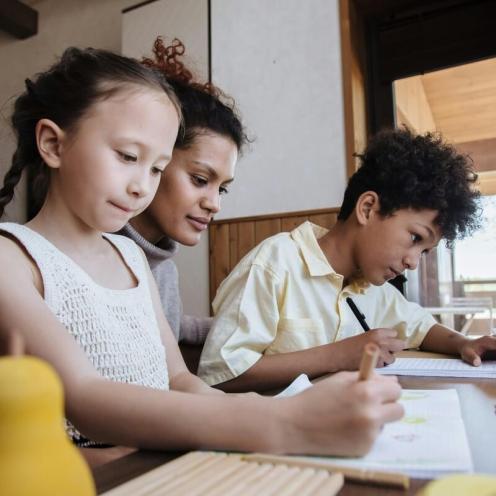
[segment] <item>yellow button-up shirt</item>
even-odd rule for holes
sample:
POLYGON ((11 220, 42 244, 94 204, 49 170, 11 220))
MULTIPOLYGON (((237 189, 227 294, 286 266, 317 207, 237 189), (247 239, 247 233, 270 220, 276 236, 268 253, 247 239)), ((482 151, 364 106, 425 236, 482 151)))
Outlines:
POLYGON ((208 384, 217 384, 241 375, 264 355, 292 352, 334 342, 364 332, 346 302, 346 297, 350 295, 365 317, 370 328, 386 327, 396 329, 401 339, 406 339, 410 348, 418 347, 429 330, 437 321, 418 304, 407 301, 399 291, 390 284, 375 286, 357 282, 343 288, 343 276, 333 270, 317 241, 327 230, 306 221, 290 233, 280 233, 265 240, 247 254, 222 283, 213 302, 215 317, 202 353, 198 373, 208 384))

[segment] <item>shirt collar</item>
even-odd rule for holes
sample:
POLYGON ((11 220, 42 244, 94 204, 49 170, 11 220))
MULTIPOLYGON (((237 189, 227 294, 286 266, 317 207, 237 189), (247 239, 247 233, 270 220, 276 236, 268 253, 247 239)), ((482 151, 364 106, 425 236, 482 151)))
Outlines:
MULTIPOLYGON (((325 235, 329 230, 314 224, 310 221, 306 221, 291 232, 291 236, 299 248, 306 265, 311 276, 322 276, 331 275, 333 279, 340 280, 342 285, 343 275, 339 274, 333 269, 318 243, 318 239, 325 235)), ((370 284, 363 279, 357 279, 346 287, 350 292, 363 294, 370 284)))
POLYGON ((318 239, 325 235, 328 231, 328 229, 323 228, 308 221, 306 221, 291 232, 291 236, 299 248, 303 258, 311 276, 321 276, 335 274, 341 277, 330 265, 325 255, 318 244, 318 239))

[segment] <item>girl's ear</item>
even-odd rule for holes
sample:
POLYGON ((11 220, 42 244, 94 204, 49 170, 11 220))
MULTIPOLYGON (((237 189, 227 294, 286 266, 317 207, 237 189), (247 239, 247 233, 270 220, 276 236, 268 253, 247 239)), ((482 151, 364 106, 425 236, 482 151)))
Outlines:
POLYGON ((380 201, 378 196, 376 192, 372 191, 367 191, 362 193, 358 199, 355 206, 355 211, 357 219, 360 225, 366 225, 369 221, 372 216, 380 211, 380 201))
POLYGON ((56 124, 52 120, 46 119, 41 119, 37 124, 35 129, 36 135, 36 140, 39 153, 46 165, 52 168, 59 168, 61 163, 60 154, 62 142, 65 136, 65 132, 56 124))

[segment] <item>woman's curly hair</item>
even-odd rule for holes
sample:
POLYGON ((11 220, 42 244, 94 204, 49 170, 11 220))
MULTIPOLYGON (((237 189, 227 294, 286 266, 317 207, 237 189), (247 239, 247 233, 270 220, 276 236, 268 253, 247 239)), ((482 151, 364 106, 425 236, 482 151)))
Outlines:
POLYGON ((202 83, 195 81, 192 73, 181 60, 185 52, 185 45, 176 37, 169 46, 165 46, 162 38, 158 37, 155 41, 153 49, 154 58, 143 58, 142 64, 159 71, 164 75, 174 90, 181 104, 183 116, 183 125, 178 135, 175 146, 181 149, 189 147, 197 136, 210 131, 231 139, 235 144, 238 151, 242 151, 244 145, 249 141, 235 107, 235 101, 210 82, 202 83))
POLYGON ((435 222, 439 227, 443 236, 450 245, 455 239, 462 239, 480 227, 480 213, 478 203, 479 194, 473 186, 477 179, 470 157, 458 153, 454 147, 446 143, 438 133, 427 133, 423 135, 414 135, 407 128, 395 130, 385 130, 380 132, 371 140, 363 153, 357 155, 361 162, 361 166, 351 178, 346 189, 338 220, 346 220, 352 212, 360 195, 367 191, 373 191, 378 194, 380 201, 380 213, 384 216, 390 215, 400 209, 410 208, 415 210, 430 209, 438 212, 435 222))

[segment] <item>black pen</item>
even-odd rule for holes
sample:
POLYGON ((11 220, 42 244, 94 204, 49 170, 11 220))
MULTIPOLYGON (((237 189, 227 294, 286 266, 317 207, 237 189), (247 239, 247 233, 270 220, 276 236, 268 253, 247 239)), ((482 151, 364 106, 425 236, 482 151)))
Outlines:
POLYGON ((365 319, 365 315, 361 313, 357 306, 356 305, 351 298, 352 297, 347 297, 346 300, 350 308, 362 327, 364 331, 369 331, 370 329, 365 319))

